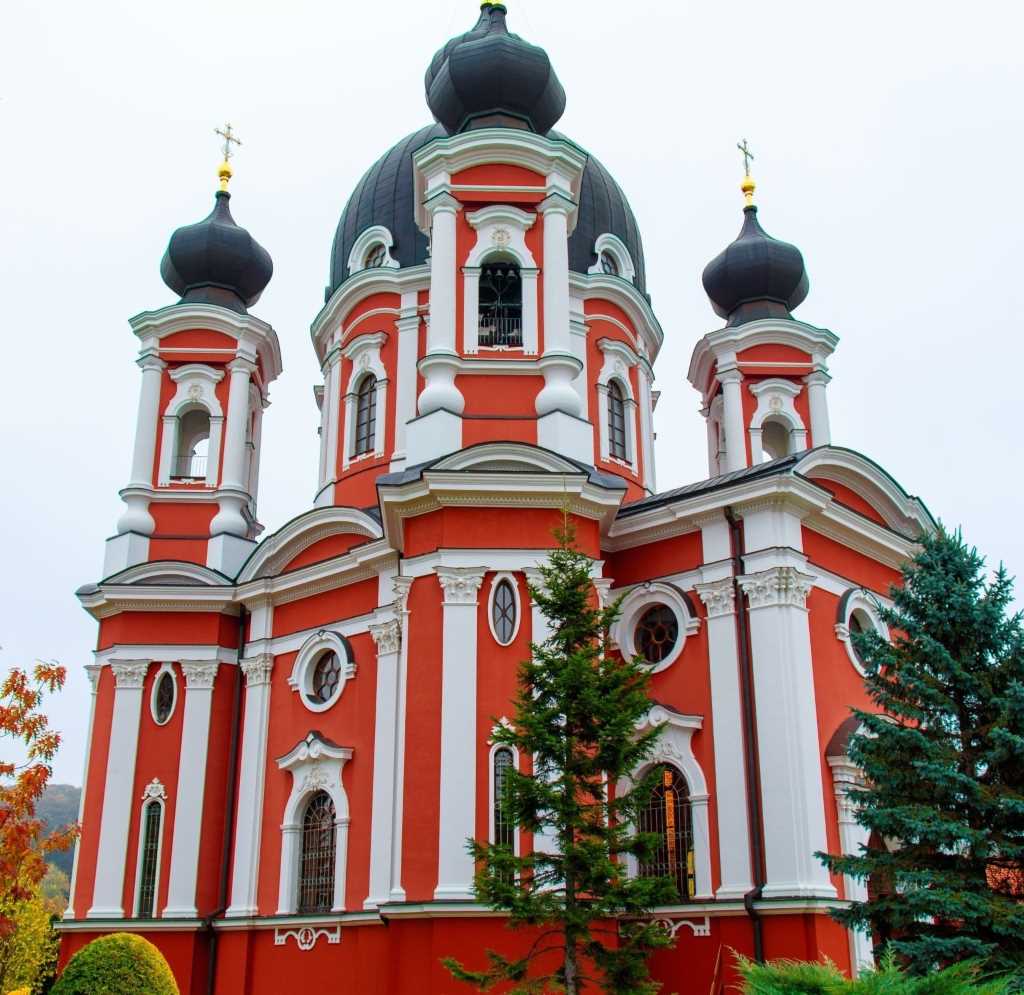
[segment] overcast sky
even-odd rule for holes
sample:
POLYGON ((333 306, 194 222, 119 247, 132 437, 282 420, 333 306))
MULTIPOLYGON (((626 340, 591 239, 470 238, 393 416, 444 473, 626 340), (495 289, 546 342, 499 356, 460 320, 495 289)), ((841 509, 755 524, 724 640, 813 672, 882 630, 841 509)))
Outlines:
MULTIPOLYGON (((605 162, 632 202, 645 242, 649 291, 666 336, 657 371, 658 482, 661 490, 706 477, 705 433, 685 370, 695 341, 718 324, 701 289, 700 270, 740 229, 740 137, 752 144, 762 223, 770 233, 801 246, 812 288, 797 316, 839 334, 829 393, 834 442, 868 454, 990 557, 1024 572, 1024 537, 1020 527, 1021 228, 1024 5, 1007 2, 747 2, 510 0, 510 28, 548 50, 569 97, 560 129, 605 162)), ((232 211, 274 256, 275 277, 253 312, 276 327, 286 363, 265 419, 259 505, 270 531, 311 505, 317 468, 316 365, 307 330, 322 303, 334 228, 345 201, 364 170, 398 138, 428 122, 421 77, 434 50, 477 18, 474 0, 396 0, 367 4, 321 0, 89 0, 5 0, 0 45, 0 295, 5 363, 0 392, 2 568, 0 578, 0 669, 55 657, 70 668, 67 690, 48 710, 65 738, 55 779, 79 784, 89 697, 84 671, 97 630, 72 593, 100 576, 104 538, 112 533, 128 474, 139 383, 128 317, 175 300, 159 279, 158 263, 173 228, 204 218, 211 206, 219 153, 214 127, 230 119, 244 143, 235 160, 232 211)))

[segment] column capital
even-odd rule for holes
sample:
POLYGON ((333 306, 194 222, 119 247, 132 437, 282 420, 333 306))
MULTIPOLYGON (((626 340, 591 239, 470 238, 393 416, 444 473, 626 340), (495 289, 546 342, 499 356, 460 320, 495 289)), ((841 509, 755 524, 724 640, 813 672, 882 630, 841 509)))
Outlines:
POLYGON ((244 372, 250 376, 256 369, 256 364, 250 359, 241 356, 237 356, 227 364, 227 368, 232 374, 240 372, 244 372))
POLYGON ((167 367, 167 363, 161 359, 155 351, 147 350, 142 352, 137 360, 137 364, 143 372, 152 371, 162 371, 167 367))
POLYGON ((246 681, 247 687, 255 687, 269 684, 274 664, 274 657, 270 654, 261 654, 241 661, 241 669, 246 681))
POLYGON ((475 605, 478 593, 481 586, 486 569, 482 567, 459 568, 455 567, 437 567, 436 573, 445 596, 444 605, 475 605))
POLYGON ((122 661, 110 663, 111 669, 114 675, 117 690, 128 689, 142 689, 147 672, 151 661, 122 661))
POLYGON ((611 578, 597 578, 593 580, 593 585, 597 593, 599 605, 601 609, 607 608, 610 602, 611 591, 614 585, 614 580, 611 578))
POLYGON ((577 205, 571 198, 559 192, 554 192, 540 202, 537 206, 537 210, 544 215, 551 214, 561 214, 567 217, 572 211, 576 209, 577 205))
POLYGON ((102 665, 94 663, 85 665, 86 675, 90 683, 92 695, 97 694, 99 680, 102 670, 102 665))
POLYGON ((430 197, 425 201, 424 205, 432 216, 439 213, 448 213, 455 214, 463 209, 462 203, 456 198, 446 191, 442 191, 430 197))
POLYGON ((219 666, 219 661, 213 660, 211 661, 183 661, 180 665, 186 681, 187 690, 212 690, 219 666))
POLYGON ((401 623, 396 619, 369 625, 369 631, 377 647, 378 657, 397 653, 401 645, 401 623))
POLYGON ((408 601, 411 590, 416 578, 410 577, 400 576, 393 579, 393 589, 395 596, 394 606, 397 613, 402 614, 406 614, 409 612, 408 601))
POLYGON ((730 384, 738 384, 742 382, 744 378, 742 372, 736 367, 729 367, 716 372, 716 378, 719 383, 723 385, 730 384))
POLYGON ((820 385, 824 386, 831 382, 831 377, 825 369, 816 369, 809 374, 803 377, 803 383, 810 385, 820 385))
POLYGON ((732 576, 715 581, 695 585, 695 590, 706 608, 708 619, 735 614, 735 589, 732 576))
POLYGON ((806 609, 806 601, 815 580, 813 575, 803 573, 791 566, 779 566, 736 578, 747 597, 751 610, 766 607, 787 606, 806 609))

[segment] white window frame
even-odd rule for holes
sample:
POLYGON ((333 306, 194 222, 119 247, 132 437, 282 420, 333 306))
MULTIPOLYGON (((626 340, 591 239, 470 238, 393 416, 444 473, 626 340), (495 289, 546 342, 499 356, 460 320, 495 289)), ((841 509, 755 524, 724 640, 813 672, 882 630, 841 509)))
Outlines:
POLYGON ((854 613, 859 611, 865 615, 880 637, 887 641, 892 640, 888 627, 881 618, 878 610, 880 602, 877 596, 863 588, 850 588, 840 599, 835 630, 836 636, 844 646, 851 664, 860 676, 865 676, 866 671, 853 646, 850 622, 854 613))
POLYGON ((758 465, 763 459, 762 430, 764 422, 771 420, 784 424, 789 434, 789 455, 807 449, 807 432, 804 423, 795 407, 794 400, 803 390, 803 386, 781 378, 772 378, 750 385, 749 390, 758 402, 749 426, 752 465, 758 465))
POLYGON ((614 259, 619 271, 617 278, 623 279, 635 284, 636 268, 629 251, 624 242, 614 234, 607 232, 598 236, 594 243, 595 261, 588 269, 588 274, 594 274, 606 277, 610 276, 601 268, 601 255, 606 252, 614 259))
MULTIPOLYGON (((496 841, 494 831, 494 820, 496 793, 494 760, 497 752, 502 749, 511 750, 514 770, 520 771, 520 755, 517 748, 509 744, 492 742, 488 755, 488 809, 487 813, 488 825, 488 842, 493 845, 496 841)), ((521 833, 519 827, 515 825, 513 833, 513 852, 515 856, 520 856, 520 841, 521 833)), ((500 722, 505 725, 509 724, 508 720, 504 718, 500 722)))
POLYGON ((639 654, 635 642, 635 628, 644 612, 657 605, 666 605, 676 614, 679 636, 672 652, 656 664, 645 664, 653 674, 662 672, 673 664, 683 652, 687 639, 699 630, 701 620, 694 613, 685 595, 674 586, 661 582, 647 582, 631 590, 622 601, 620 615, 613 628, 612 636, 624 656, 631 658, 639 654))
POLYGON ((295 915, 298 905, 303 820, 310 797, 322 789, 328 793, 335 807, 335 868, 332 913, 345 911, 348 841, 350 818, 348 799, 343 785, 342 774, 346 762, 353 757, 353 748, 335 746, 325 741, 316 733, 310 732, 293 750, 277 761, 278 768, 289 772, 292 777, 292 788, 284 810, 281 826, 282 842, 277 915, 295 915))
POLYGON ((151 687, 150 704, 151 717, 157 726, 166 726, 173 717, 177 707, 179 694, 178 678, 172 663, 163 663, 156 674, 151 687), (157 709, 157 695, 158 687, 164 673, 170 673, 174 690, 171 708, 167 718, 162 721, 158 718, 157 709))
POLYGON ((163 842, 166 829, 166 787, 155 777, 144 790, 139 808, 139 812, 136 869, 130 918, 139 919, 138 911, 141 888, 141 879, 145 838, 145 815, 148 804, 156 802, 160 808, 160 824, 157 845, 155 872, 153 914, 152 918, 160 918, 160 892, 163 842))
POLYGON ((597 380, 598 415, 601 459, 622 467, 634 475, 639 475, 640 469, 638 458, 637 433, 638 403, 631 383, 630 370, 640 362, 637 353, 624 343, 602 337, 597 344, 604 357, 604 362, 597 380), (626 447, 626 461, 611 455, 609 405, 609 386, 614 381, 621 387, 624 396, 626 447))
POLYGON ((324 629, 313 634, 303 643, 296 656, 292 671, 286 682, 298 695, 305 708, 314 713, 322 713, 333 707, 341 698, 348 680, 355 676, 357 668, 351 645, 345 637, 336 632, 324 629), (311 699, 313 677, 316 663, 325 652, 336 652, 341 665, 338 687, 334 695, 327 702, 318 702, 311 699))
POLYGON ((385 260, 380 267, 372 267, 372 269, 400 269, 400 263, 392 256, 391 251, 394 245, 394 239, 389 229, 381 225, 375 225, 366 229, 356 238, 348 258, 348 271, 350 276, 367 269, 366 260, 371 248, 381 243, 386 249, 385 260))
MULTIPOLYGON (((480 351, 478 334, 479 314, 479 283, 481 270, 484 264, 495 256, 510 257, 519 265, 522 293, 522 351, 524 355, 536 355, 539 348, 538 313, 538 268, 534 256, 526 244, 525 233, 536 223, 537 215, 508 205, 493 205, 466 215, 466 220, 476 230, 477 240, 462 268, 464 296, 463 323, 463 348, 466 353, 475 354, 480 351)), ((521 351, 507 347, 493 347, 498 351, 521 351)))
POLYGON ((388 339, 387 332, 364 333, 349 341, 342 349, 342 356, 352 362, 352 368, 344 395, 345 439, 342 460, 342 471, 346 470, 353 463, 381 457, 385 454, 388 377, 381 358, 381 349, 388 339), (376 415, 374 445, 370 452, 354 455, 357 403, 357 390, 362 380, 368 373, 376 377, 376 415))
POLYGON ((495 573, 492 579, 487 602, 487 617, 491 635, 499 646, 506 647, 514 643, 518 635, 522 621, 522 607, 518 580, 515 574, 507 572, 495 573), (494 625, 494 601, 498 587, 504 580, 508 582, 513 590, 515 606, 515 621, 512 636, 507 642, 503 642, 499 637, 494 625))
POLYGON ((215 386, 224 378, 224 372, 203 364, 187 364, 169 372, 170 377, 177 385, 177 389, 164 411, 162 436, 158 474, 158 485, 171 486, 173 465, 178 445, 179 419, 188 409, 197 408, 205 409, 209 415, 210 427, 207 455, 206 487, 215 487, 218 481, 224 419, 222 408, 216 396, 215 386))

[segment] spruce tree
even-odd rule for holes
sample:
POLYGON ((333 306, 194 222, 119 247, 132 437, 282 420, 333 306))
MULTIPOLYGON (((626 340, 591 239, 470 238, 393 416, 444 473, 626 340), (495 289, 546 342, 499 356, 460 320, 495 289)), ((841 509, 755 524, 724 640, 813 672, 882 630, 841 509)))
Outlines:
POLYGON ((872 832, 871 843, 857 856, 820 856, 832 871, 883 884, 866 900, 833 914, 845 925, 871 931, 917 974, 925 974, 944 964, 980 957, 990 968, 1024 974, 1024 684, 1024 635, 1019 614, 1011 614, 1013 584, 1002 567, 988 582, 983 559, 956 534, 941 530, 922 539, 920 555, 903 571, 903 584, 892 591, 893 608, 879 607, 893 637, 891 644, 873 632, 856 635, 854 645, 864 662, 866 687, 879 713, 855 711, 863 726, 850 742, 849 756, 862 770, 866 784, 855 795, 859 823, 872 832))
POLYGON ((521 958, 487 950, 488 966, 476 971, 449 959, 444 962, 455 977, 484 991, 510 982, 512 995, 559 991, 572 995, 597 988, 620 995, 655 995, 659 986, 648 978, 647 957, 651 950, 668 945, 667 933, 644 916, 653 906, 679 900, 671 879, 627 876, 625 855, 650 860, 658 837, 634 832, 639 810, 655 783, 657 770, 621 791, 615 790, 650 758, 661 728, 638 733, 637 725, 650 708, 648 671, 637 660, 623 659, 611 651, 609 631, 619 612, 618 604, 603 609, 597 606, 591 574, 592 560, 575 548, 573 529, 567 524, 555 534, 559 544, 541 570, 543 584, 531 591, 550 627, 550 638, 531 646, 532 658, 520 665, 514 719, 496 726, 493 741, 517 748, 521 757, 532 758, 532 772, 509 771, 501 801, 504 818, 517 829, 553 838, 555 845, 518 857, 510 846, 468 842, 477 864, 475 891, 480 901, 508 915, 511 928, 533 928, 536 940, 521 958))

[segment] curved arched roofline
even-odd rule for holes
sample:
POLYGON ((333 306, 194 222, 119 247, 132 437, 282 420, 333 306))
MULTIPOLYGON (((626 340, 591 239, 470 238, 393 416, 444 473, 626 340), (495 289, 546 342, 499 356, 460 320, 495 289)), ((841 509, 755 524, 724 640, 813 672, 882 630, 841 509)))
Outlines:
POLYGON ((138 564, 124 569, 103 579, 100 585, 197 585, 215 587, 220 587, 233 584, 232 578, 216 570, 193 562, 173 560, 157 560, 138 564))

